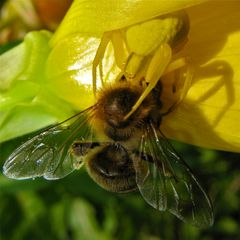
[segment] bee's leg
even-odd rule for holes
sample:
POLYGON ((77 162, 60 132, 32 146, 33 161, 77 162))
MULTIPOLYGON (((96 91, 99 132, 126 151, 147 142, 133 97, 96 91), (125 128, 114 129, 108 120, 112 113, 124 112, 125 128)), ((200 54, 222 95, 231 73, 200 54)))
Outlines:
POLYGON ((145 80, 148 85, 131 110, 125 117, 126 120, 131 114, 135 112, 138 107, 140 106, 144 99, 145 99, 155 86, 159 80, 162 75, 163 75, 171 60, 172 55, 172 51, 170 46, 165 43, 159 46, 159 47, 154 54, 150 62, 146 73, 145 80))
POLYGON ((75 141, 72 145, 72 153, 76 156, 86 156, 89 151, 90 150, 98 146, 100 146, 100 143, 98 142, 91 142, 75 141))

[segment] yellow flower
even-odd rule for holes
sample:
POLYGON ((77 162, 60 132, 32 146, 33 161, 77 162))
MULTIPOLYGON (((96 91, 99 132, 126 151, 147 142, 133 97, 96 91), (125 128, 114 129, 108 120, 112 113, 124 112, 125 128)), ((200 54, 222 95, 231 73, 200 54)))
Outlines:
MULTIPOLYGON (((94 1, 86 1, 76 0, 67 14, 63 22, 51 41, 52 51, 48 59, 48 69, 49 87, 55 94, 79 108, 85 108, 94 102, 92 79, 92 69, 95 56, 104 33, 111 33, 119 29, 126 29, 134 24, 145 22, 167 13, 171 13, 177 10, 184 9, 189 17, 190 26, 188 40, 184 48, 176 54, 173 58, 189 57, 194 69, 194 75, 192 83, 186 96, 174 111, 165 116, 161 127, 167 137, 203 147, 233 151, 240 151, 240 96, 240 65, 240 24, 239 17, 240 1, 194 1, 187 0, 181 1, 145 0, 131 1, 127 0, 111 1, 102 0, 94 1)), ((104 75, 103 80, 107 82, 114 81, 121 67, 118 60, 123 58, 119 52, 116 60, 113 55, 114 44, 109 43, 102 62, 104 75)), ((140 29, 138 38, 147 38, 149 32, 140 29)), ((121 46, 121 35, 115 35, 115 46, 121 46)), ((122 48, 122 55, 126 49, 122 48)), ((101 83, 97 80, 97 86, 101 83)))
POLYGON ((240 152, 240 146, 240 72, 240 22, 239 1, 209 1, 209 2, 187 9, 190 18, 191 26, 188 43, 181 54, 190 56, 195 66, 195 72, 192 84, 186 97, 176 110, 166 117, 164 127, 170 137, 193 144, 205 147, 240 152))

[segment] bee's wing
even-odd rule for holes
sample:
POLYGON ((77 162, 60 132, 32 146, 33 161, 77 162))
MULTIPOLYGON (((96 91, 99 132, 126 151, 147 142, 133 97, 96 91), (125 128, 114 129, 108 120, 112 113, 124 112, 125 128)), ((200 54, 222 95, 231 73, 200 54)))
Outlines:
POLYGON ((151 123, 147 128, 145 137, 143 137, 139 151, 139 155, 138 159, 143 159, 137 164, 141 164, 141 167, 136 168, 136 179, 138 187, 143 197, 150 205, 159 210, 168 210, 179 218, 185 222, 198 226, 203 227, 211 226, 213 223, 213 211, 211 202, 207 195, 190 169, 183 159, 181 159, 168 141, 158 129, 157 131, 151 123))
POLYGON ((4 164, 3 168, 3 172, 7 177, 15 179, 25 179, 38 177, 42 176, 47 179, 54 179, 63 178, 79 166, 79 164, 71 153, 70 149, 73 142, 77 139, 87 140, 90 141, 92 134, 91 128, 87 124, 87 119, 85 111, 69 119, 46 130, 24 143, 13 152, 8 158, 4 164), (72 122, 69 126, 65 126, 65 122, 72 122))
POLYGON ((140 146, 137 151, 138 155, 134 160, 134 166, 136 173, 136 182, 141 193, 144 199, 152 206, 157 209, 164 212, 167 208, 167 202, 166 187, 165 178, 162 172, 158 170, 154 162, 156 160, 152 158, 155 154, 154 150, 151 145, 148 138, 144 135, 142 136, 140 146))

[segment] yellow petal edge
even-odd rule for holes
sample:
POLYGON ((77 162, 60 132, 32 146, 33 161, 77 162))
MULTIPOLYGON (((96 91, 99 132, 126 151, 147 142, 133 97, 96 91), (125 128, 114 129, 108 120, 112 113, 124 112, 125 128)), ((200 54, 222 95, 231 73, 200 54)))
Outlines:
POLYGON ((80 33, 90 36, 101 37, 104 32, 119 29, 140 22, 174 11, 204 2, 207 0, 167 0, 97 0, 93 1, 75 0, 50 43, 54 45, 60 40, 73 33, 80 33))

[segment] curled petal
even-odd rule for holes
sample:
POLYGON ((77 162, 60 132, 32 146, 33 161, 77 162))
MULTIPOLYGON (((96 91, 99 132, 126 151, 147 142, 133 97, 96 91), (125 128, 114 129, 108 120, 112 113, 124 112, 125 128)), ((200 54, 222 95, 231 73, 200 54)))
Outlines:
POLYGON ((75 0, 72 5, 61 25, 54 36, 51 43, 54 45, 60 40, 73 33, 82 33, 86 35, 101 37, 104 32, 119 29, 140 22, 174 11, 198 4, 207 0, 167 0, 169 1, 161 0, 123 0, 119 1, 113 0, 93 0, 91 1, 75 0))

